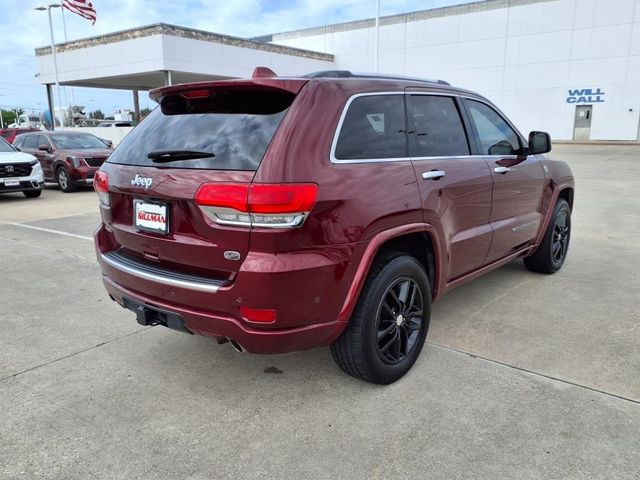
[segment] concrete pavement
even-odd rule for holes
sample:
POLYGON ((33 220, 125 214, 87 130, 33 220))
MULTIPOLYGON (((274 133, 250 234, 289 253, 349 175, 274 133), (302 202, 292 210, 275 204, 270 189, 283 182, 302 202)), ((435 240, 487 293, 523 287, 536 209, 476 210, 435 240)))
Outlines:
POLYGON ((564 269, 554 276, 531 274, 517 261, 448 294, 434 306, 429 342, 411 374, 389 387, 372 386, 342 375, 326 349, 276 356, 239 355, 227 345, 162 329, 138 327, 132 315, 109 300, 102 287, 90 237, 99 220, 95 196, 91 190, 66 195, 51 187, 38 200, 0 196, 0 268, 3 280, 0 298, 0 478, 105 479, 321 478, 546 479, 640 479, 640 245, 640 200, 636 192, 640 179, 640 146, 557 146, 553 155, 569 161, 577 178, 571 251, 564 269))

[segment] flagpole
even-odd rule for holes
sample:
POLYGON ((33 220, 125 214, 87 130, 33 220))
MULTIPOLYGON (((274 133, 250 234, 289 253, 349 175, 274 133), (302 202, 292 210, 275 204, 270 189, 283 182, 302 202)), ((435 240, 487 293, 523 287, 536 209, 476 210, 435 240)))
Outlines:
MULTIPOLYGON (((65 8, 62 5, 61 11, 63 26, 64 35, 65 43, 69 42, 68 41, 67 34, 65 17, 64 12, 65 8)), ((73 120, 73 108, 76 104, 75 105, 74 90, 72 86, 70 87, 72 103, 71 110, 71 116, 73 120)))
MULTIPOLYGON (((64 130, 64 121, 62 109, 62 105, 60 91, 59 79, 56 53, 52 21, 51 8, 60 8, 61 4, 51 3, 53 4, 43 5, 34 9, 41 11, 46 10, 48 14, 48 18, 50 30, 51 48, 53 58, 55 77, 55 82, 57 93, 59 109, 59 117, 61 130, 64 130)), ((55 131, 55 107, 53 112, 51 112, 52 120, 52 127, 55 131)))
POLYGON ((374 56, 374 69, 375 73, 379 73, 379 35, 380 13, 380 0, 376 0, 376 6, 375 29, 375 33, 374 56))

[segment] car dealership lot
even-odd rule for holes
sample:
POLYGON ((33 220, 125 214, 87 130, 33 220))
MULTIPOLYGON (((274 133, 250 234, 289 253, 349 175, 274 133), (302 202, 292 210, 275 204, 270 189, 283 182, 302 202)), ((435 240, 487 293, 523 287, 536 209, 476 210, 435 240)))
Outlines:
POLYGON ((640 219, 640 146, 558 145, 552 154, 569 162, 577 178, 571 251, 563 269, 552 277, 529 273, 519 260, 452 292, 434 305, 428 343, 412 372, 388 388, 366 384, 341 374, 326 348, 280 356, 239 355, 229 346, 159 328, 138 328, 133 315, 109 300, 103 288, 90 236, 99 222, 96 196, 90 189, 67 195, 48 187, 40 199, 30 200, 20 196, 0 196, 0 267, 4 284, 0 294, 0 478, 176 478, 187 479, 224 478, 638 478, 640 468, 640 219))

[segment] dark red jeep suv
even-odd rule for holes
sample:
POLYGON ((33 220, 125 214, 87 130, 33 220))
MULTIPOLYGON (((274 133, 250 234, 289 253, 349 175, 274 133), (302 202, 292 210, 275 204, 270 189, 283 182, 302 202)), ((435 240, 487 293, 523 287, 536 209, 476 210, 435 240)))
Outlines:
POLYGON ((136 313, 141 325, 162 325, 189 333, 212 336, 222 343, 229 341, 238 350, 259 353, 282 353, 330 344, 334 359, 347 374, 384 385, 400 378, 411 368, 423 347, 429 325, 431 303, 452 288, 521 256, 530 270, 552 274, 563 265, 569 242, 574 179, 568 166, 545 155, 551 148, 549 134, 533 131, 526 140, 491 102, 479 95, 439 81, 354 74, 344 71, 321 72, 298 78, 281 78, 260 67, 252 79, 177 85, 153 90, 150 96, 160 104, 117 148, 94 178, 103 222, 94 237, 107 291, 113 300, 136 313))

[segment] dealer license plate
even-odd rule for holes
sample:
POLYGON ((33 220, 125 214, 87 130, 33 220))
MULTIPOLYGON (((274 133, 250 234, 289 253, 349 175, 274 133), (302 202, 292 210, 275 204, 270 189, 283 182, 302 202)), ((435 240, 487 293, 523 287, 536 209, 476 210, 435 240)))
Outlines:
POLYGON ((153 203, 137 199, 134 202, 134 225, 137 231, 147 231, 156 233, 167 234, 169 230, 169 223, 167 214, 168 210, 167 204, 154 202, 153 203))
POLYGON ((20 185, 20 181, 16 179, 5 179, 4 183, 6 187, 15 187, 20 185))

